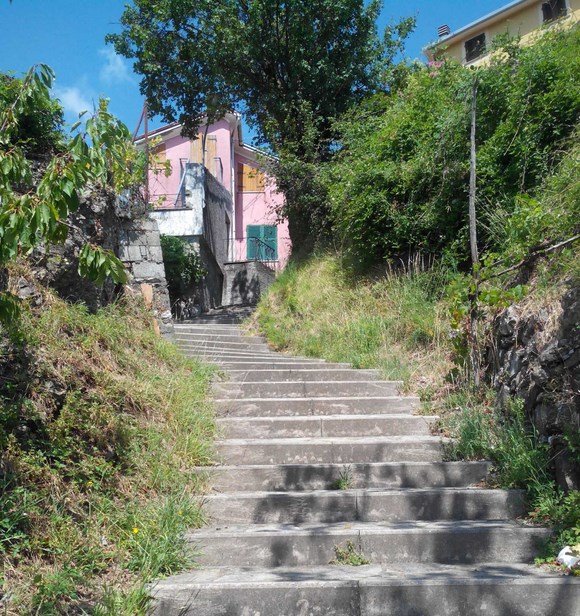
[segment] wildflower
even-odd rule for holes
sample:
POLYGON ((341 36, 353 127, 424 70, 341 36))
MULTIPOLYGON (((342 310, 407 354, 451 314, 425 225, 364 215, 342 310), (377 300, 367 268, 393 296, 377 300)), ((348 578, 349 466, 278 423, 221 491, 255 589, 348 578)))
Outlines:
POLYGON ((133 529, 133 533, 136 534, 140 533, 139 532, 139 528, 135 527, 133 529))

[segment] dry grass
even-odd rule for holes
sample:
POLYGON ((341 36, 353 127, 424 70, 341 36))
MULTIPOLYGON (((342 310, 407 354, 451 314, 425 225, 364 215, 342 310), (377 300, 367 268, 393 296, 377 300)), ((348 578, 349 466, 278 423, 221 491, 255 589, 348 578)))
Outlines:
POLYGON ((314 259, 299 267, 289 267, 277 280, 259 306, 254 318, 253 327, 264 332, 271 344, 277 349, 338 362, 347 362, 358 368, 379 368, 385 378, 403 381, 408 392, 417 392, 428 398, 443 385, 445 377, 452 366, 449 339, 449 324, 446 308, 436 295, 438 271, 434 270, 399 273, 390 272, 372 279, 353 279, 337 257, 326 256, 314 259))

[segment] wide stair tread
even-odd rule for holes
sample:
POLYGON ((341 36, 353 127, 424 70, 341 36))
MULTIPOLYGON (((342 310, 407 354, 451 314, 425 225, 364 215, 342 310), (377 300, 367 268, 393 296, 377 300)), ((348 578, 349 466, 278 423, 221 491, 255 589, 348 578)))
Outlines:
POLYGON ((523 491, 483 488, 491 467, 489 462, 444 462, 441 438, 429 434, 438 417, 414 415, 420 404, 417 397, 399 395, 402 383, 381 381, 377 371, 353 370, 350 366, 273 352, 260 336, 248 336, 239 326, 218 321, 238 319, 237 313, 225 311, 211 318, 176 326, 177 342, 187 355, 215 362, 221 369, 221 380, 214 382, 214 396, 220 440, 215 445, 221 465, 196 470, 202 484, 207 483, 204 510, 209 526, 185 535, 203 569, 162 580, 154 586, 153 615, 162 616, 468 616, 575 616, 580 602, 580 580, 551 574, 529 564, 551 534, 549 530, 517 521, 526 511, 523 491), (358 567, 337 565, 335 548, 348 549, 349 545, 372 563, 358 567))

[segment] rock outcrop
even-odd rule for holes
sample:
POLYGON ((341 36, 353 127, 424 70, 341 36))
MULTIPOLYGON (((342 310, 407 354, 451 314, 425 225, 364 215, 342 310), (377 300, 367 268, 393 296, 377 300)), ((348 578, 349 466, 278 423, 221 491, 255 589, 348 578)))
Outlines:
POLYGON ((580 469, 578 465, 578 450, 575 455, 569 441, 580 441, 580 290, 576 285, 566 292, 561 299, 534 311, 517 305, 508 308, 496 318, 493 324, 492 344, 488 350, 488 369, 492 385, 498 393, 500 403, 504 403, 509 396, 516 396, 523 399, 526 412, 544 442, 549 443, 553 450, 556 476, 561 487, 567 490, 580 488, 580 469))

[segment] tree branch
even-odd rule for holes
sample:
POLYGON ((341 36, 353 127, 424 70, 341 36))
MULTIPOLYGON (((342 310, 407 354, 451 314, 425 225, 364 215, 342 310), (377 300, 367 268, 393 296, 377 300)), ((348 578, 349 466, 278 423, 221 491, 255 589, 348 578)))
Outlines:
POLYGON ((564 247, 576 241, 580 240, 580 233, 566 240, 547 248, 533 251, 518 263, 500 272, 487 277, 486 280, 496 278, 516 270, 528 263, 534 258, 543 254, 549 253, 564 247))

